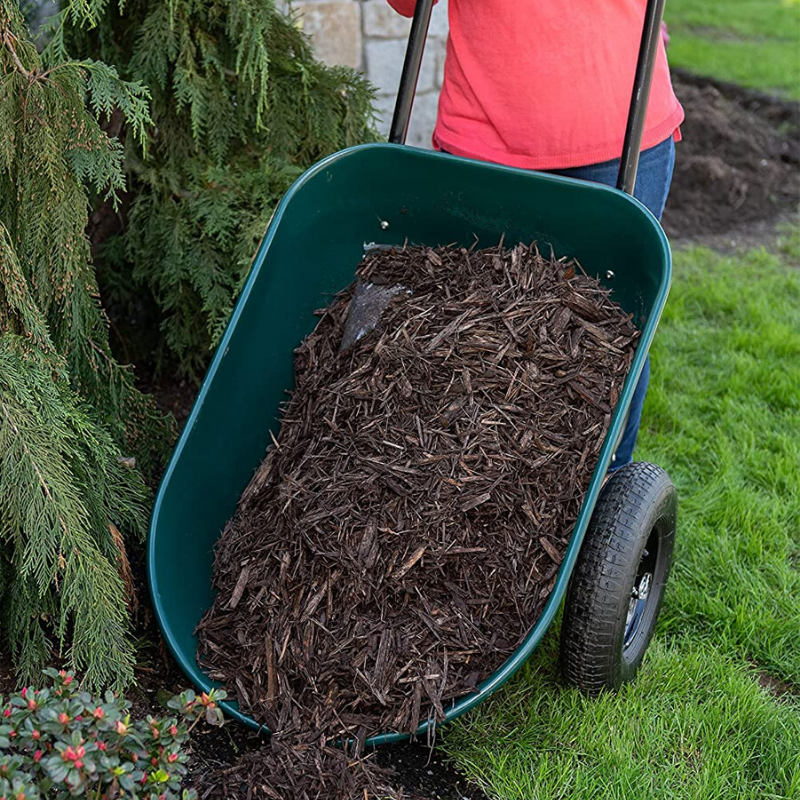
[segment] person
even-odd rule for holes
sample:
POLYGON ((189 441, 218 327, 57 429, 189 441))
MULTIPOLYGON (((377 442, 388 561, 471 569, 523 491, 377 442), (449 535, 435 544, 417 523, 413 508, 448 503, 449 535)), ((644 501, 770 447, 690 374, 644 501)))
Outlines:
MULTIPOLYGON (((594 4, 575 0, 449 0, 449 35, 433 147, 455 155, 611 185, 616 183, 647 0, 606 0, 594 4)), ((658 47, 643 135, 634 196, 660 220, 666 202, 684 113, 672 89, 663 35, 658 47)), ((616 470, 632 460, 650 373, 649 357, 636 387, 625 428, 610 469, 616 470)), ((416 0, 387 0, 398 13, 409 18, 414 12, 416 0)))

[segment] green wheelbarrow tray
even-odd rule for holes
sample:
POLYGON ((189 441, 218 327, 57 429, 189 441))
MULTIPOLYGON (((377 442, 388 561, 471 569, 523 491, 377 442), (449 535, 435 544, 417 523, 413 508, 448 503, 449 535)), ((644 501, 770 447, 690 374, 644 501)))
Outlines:
MULTIPOLYGON (((611 457, 622 432, 631 399, 668 293, 672 261, 667 240, 658 222, 640 203, 619 190, 575 180, 492 165, 392 144, 371 144, 340 151, 309 170, 290 189, 276 211, 259 248, 249 276, 160 486, 150 526, 148 572, 155 612, 168 647, 190 680, 204 692, 217 685, 198 667, 195 628, 211 604, 214 546, 278 428, 279 409, 293 383, 293 351, 317 323, 313 311, 328 304, 331 295, 349 284, 366 249, 373 245, 448 244, 494 246, 503 233, 505 246, 536 241, 543 252, 577 258, 585 270, 613 289, 612 297, 633 317, 642 335, 550 598, 517 651, 473 692, 447 708, 447 720, 463 714, 504 684, 528 658, 552 621, 564 594, 611 457)), ((223 702, 224 711, 252 728, 262 727, 231 702, 223 702)), ((402 734, 388 732, 368 740, 371 745, 404 739, 402 734)))

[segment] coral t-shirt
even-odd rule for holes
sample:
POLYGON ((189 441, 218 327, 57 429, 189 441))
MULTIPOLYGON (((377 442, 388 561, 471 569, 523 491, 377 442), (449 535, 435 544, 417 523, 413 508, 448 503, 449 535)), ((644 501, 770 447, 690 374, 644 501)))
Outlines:
MULTIPOLYGON (((646 0, 449 0, 449 33, 444 77, 433 144, 454 154, 527 169, 557 169, 587 165, 620 158, 644 18, 646 0)), ((671 136, 677 137, 684 113, 672 89, 664 44, 660 39, 641 148, 651 148, 671 136)), ((416 0, 387 0, 403 16, 412 16, 416 0)))

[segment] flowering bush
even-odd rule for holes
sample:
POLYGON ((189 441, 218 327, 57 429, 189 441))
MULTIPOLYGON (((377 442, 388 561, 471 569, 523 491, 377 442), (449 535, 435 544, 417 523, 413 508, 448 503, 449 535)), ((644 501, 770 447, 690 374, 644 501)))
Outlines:
POLYGON ((64 671, 46 670, 46 674, 53 679, 52 687, 36 690, 27 687, 6 701, 0 695, 0 800, 61 800, 72 797, 84 797, 93 800, 167 800, 196 798, 194 791, 180 790, 188 757, 182 749, 188 740, 190 732, 201 719, 213 725, 221 725, 223 720, 218 702, 226 696, 222 690, 196 696, 194 692, 187 691, 169 701, 169 707, 177 712, 179 718, 131 720, 130 703, 110 692, 101 700, 80 689, 74 676, 64 671))

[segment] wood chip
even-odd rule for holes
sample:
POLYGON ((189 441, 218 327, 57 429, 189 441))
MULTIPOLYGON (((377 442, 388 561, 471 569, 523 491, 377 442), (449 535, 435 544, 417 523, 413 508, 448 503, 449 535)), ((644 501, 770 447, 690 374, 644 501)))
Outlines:
POLYGON ((232 594, 227 606, 228 610, 234 610, 238 605, 247 587, 247 585, 251 569, 249 566, 243 568, 238 578, 232 594))

